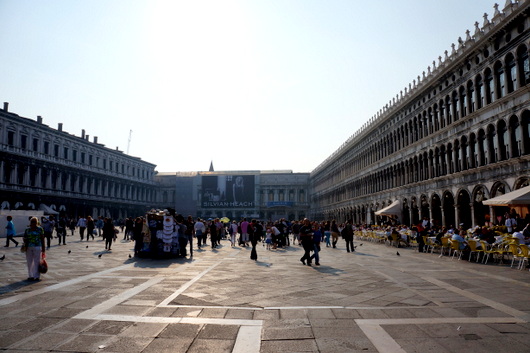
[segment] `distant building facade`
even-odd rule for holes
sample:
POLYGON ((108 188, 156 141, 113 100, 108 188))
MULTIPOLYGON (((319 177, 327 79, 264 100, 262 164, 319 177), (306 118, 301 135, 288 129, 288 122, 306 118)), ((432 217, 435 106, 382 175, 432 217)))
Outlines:
POLYGON ((95 136, 91 142, 83 129, 81 136, 75 136, 62 130, 62 123, 56 130, 44 124, 40 115, 36 121, 18 116, 8 111, 8 103, 4 103, 3 109, 0 109, 0 208, 10 210, 44 210, 46 214, 55 213, 69 217, 88 216, 109 216, 116 219, 141 214, 147 209, 156 205, 156 191, 154 179, 155 165, 106 147, 98 142, 95 136))
MULTIPOLYGON (((507 2, 503 9, 495 5, 495 12, 490 21, 486 14, 482 26, 477 22, 474 29, 435 62, 420 76, 394 98, 375 116, 311 173, 311 215, 315 218, 344 220, 352 219, 357 223, 381 223, 392 217, 405 224, 416 224, 424 217, 432 219, 435 224, 449 226, 462 224, 466 227, 501 221, 508 207, 485 206, 483 201, 528 185, 530 180, 530 65, 529 57, 530 39, 530 1, 507 2)), ((523 218, 529 211, 525 207, 517 210, 523 218)))
POLYGON ((305 217, 309 212, 309 173, 294 173, 290 171, 207 171, 209 172, 167 173, 158 174, 155 178, 158 185, 164 185, 164 198, 168 201, 166 207, 174 208, 178 213, 205 218, 225 217, 238 220, 244 217, 266 220, 276 220, 282 218, 293 220, 305 217), (174 192, 175 198, 168 198, 174 192), (173 187, 169 186, 173 183, 173 187))

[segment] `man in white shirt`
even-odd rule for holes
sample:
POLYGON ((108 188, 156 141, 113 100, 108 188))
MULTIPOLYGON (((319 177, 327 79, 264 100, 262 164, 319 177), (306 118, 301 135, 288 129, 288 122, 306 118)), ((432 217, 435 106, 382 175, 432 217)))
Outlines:
POLYGON ((507 228, 508 233, 513 233, 513 230, 514 232, 516 225, 517 227, 517 222, 515 218, 511 215, 506 219, 505 224, 505 225, 507 228))
MULTIPOLYGON (((84 233, 87 225, 87 222, 85 218, 83 217, 78 218, 77 227, 79 227, 79 229, 81 241, 83 241, 84 237, 84 233)), ((87 237, 89 236, 88 234, 87 237)))
POLYGON ((198 218, 197 221, 194 226, 195 235, 197 239, 198 247, 200 249, 204 239, 204 245, 206 245, 206 228, 204 224, 200 218, 198 218))

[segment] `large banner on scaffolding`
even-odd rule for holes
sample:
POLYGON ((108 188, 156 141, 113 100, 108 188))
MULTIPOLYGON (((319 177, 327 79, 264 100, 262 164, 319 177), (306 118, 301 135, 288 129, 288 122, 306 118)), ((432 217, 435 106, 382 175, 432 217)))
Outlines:
POLYGON ((245 208, 254 207, 255 201, 255 175, 219 175, 209 176, 202 176, 202 181, 201 200, 202 208, 245 208))

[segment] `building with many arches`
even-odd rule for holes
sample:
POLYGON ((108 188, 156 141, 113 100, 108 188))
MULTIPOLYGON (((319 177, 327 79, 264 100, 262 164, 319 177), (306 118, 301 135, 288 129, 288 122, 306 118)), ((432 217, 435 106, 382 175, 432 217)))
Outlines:
MULTIPOLYGON (((463 224, 466 228, 499 220, 509 208, 483 205, 483 201, 528 185, 530 180, 530 0, 514 2, 507 0, 503 9, 496 4, 491 20, 485 13, 483 24, 475 23, 474 31, 467 31, 464 39, 460 38, 456 44, 415 79, 311 173, 311 215, 317 219, 352 220, 356 223, 382 223, 392 217, 405 224, 415 224, 424 217, 432 219, 435 224, 448 226, 463 224)), ((516 209, 524 218, 529 210, 525 207, 516 209)))

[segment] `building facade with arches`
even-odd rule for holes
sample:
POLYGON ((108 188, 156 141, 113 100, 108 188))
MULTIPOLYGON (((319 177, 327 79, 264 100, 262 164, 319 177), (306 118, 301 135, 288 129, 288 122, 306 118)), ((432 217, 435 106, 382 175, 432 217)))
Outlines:
MULTIPOLYGON (((380 224, 392 216, 405 225, 416 224, 424 217, 432 219, 435 224, 448 226, 461 224, 468 227, 500 221, 507 208, 483 205, 483 201, 528 185, 530 181, 530 0, 514 2, 507 0, 503 9, 496 5, 491 21, 485 13, 483 24, 475 23, 474 32, 467 30, 465 39, 459 38, 456 44, 415 79, 311 173, 311 216, 318 219, 352 220, 356 223, 380 224)), ((523 218, 528 212, 528 208, 519 208, 518 211, 523 218)))
POLYGON ((56 130, 45 124, 40 116, 35 120, 22 117, 9 111, 9 104, 5 103, 0 111, 0 208, 6 210, 44 210, 46 214, 58 214, 69 217, 88 216, 96 217, 101 216, 118 219, 133 215, 143 214, 146 210, 157 205, 157 192, 154 179, 155 165, 140 159, 106 147, 95 136, 91 142, 84 129, 79 137, 64 131, 61 123, 56 130))

